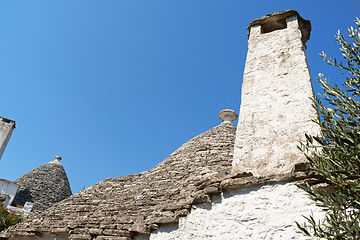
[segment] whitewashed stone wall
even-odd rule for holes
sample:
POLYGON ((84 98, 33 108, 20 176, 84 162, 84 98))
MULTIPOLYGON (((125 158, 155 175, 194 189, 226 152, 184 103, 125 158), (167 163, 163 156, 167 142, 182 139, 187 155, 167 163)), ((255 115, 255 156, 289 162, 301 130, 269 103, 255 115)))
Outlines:
MULTIPOLYGON (((199 206, 195 209, 186 217, 180 219, 179 226, 174 226, 162 227, 150 235, 150 240, 221 240, 257 240, 261 239, 268 240, 278 240, 282 239, 287 240, 295 239, 299 240, 312 239, 299 233, 295 224, 295 220, 301 223, 305 222, 301 215, 309 215, 313 212, 315 217, 322 216, 321 212, 315 206, 307 197, 305 193, 293 183, 285 183, 283 184, 270 184, 255 188, 239 191, 235 191, 224 194, 221 197, 215 198, 211 206, 199 206)), ((147 239, 146 237, 137 237, 136 240, 147 239)))
POLYGON ((4 179, 0 179, 0 194, 5 194, 6 196, 6 198, 3 204, 5 206, 3 207, 8 207, 13 201, 19 187, 18 185, 10 181, 4 179))
POLYGON ((0 160, 2 156, 9 141, 12 134, 13 130, 15 127, 15 122, 11 120, 1 117, 0 118, 0 160))
POLYGON ((302 42, 302 34, 299 28, 297 16, 287 17, 287 28, 261 34, 261 25, 252 26, 250 30, 249 44, 243 80, 240 111, 235 144, 233 167, 235 171, 248 171, 257 176, 286 173, 290 172, 295 163, 306 161, 305 157, 297 148, 299 141, 305 138, 304 132, 316 135, 320 132, 319 127, 310 120, 316 119, 317 115, 309 98, 313 96, 311 81, 305 51, 305 47, 302 42))

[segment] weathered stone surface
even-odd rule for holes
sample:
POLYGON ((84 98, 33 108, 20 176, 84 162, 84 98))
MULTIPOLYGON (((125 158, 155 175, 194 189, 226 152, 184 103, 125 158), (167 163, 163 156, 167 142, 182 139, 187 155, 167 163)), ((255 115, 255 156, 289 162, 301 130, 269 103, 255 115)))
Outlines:
MULTIPOLYGON (((55 225, 58 229, 66 229, 71 238, 78 239, 130 239, 135 233, 150 234, 151 229, 156 229, 158 224, 178 223, 178 217, 187 214, 192 202, 198 197, 197 192, 204 192, 204 189, 210 193, 214 191, 219 184, 211 182, 219 176, 227 176, 231 171, 232 154, 234 143, 236 127, 231 123, 227 121, 192 139, 186 143, 153 169, 137 174, 107 179, 80 192, 55 205, 43 213, 33 217, 24 224, 16 225, 8 230, 14 237, 21 231, 26 232, 30 230, 38 232, 51 232, 55 225), (202 190, 197 189, 200 185, 202 190)), ((209 197, 205 194, 199 197, 209 201, 209 197)))
POLYGON ((31 171, 13 182, 18 185, 19 185, 19 189, 15 197, 13 204, 23 206, 27 202, 33 202, 33 212, 41 212, 45 210, 56 203, 72 195, 70 185, 65 171, 62 165, 58 160, 54 160, 39 167, 31 171))
MULTIPOLYGON (((150 240, 182 240, 186 239, 207 240, 217 240, 221 239, 226 240, 236 239, 243 240, 252 240, 267 239, 278 240, 282 239, 287 240, 297 240, 314 239, 305 236, 298 232, 295 221, 304 222, 302 215, 309 215, 314 214, 315 218, 323 215, 311 200, 306 195, 304 191, 296 186, 295 183, 278 183, 276 184, 268 184, 255 187, 239 189, 235 191, 228 191, 210 205, 197 206, 188 216, 179 219, 179 227, 169 226, 162 226, 150 235, 150 240)), ((145 240, 145 237, 139 238, 135 240, 145 240)))
POLYGON ((120 230, 116 229, 105 229, 104 228, 103 235, 113 236, 117 236, 128 237, 130 238, 134 236, 134 233, 129 231, 120 230))
POLYGON ((0 117, 0 160, 2 156, 9 141, 13 131, 15 127, 15 121, 11 120, 6 118, 0 117))
POLYGON ((247 29, 249 30, 249 36, 250 34, 250 30, 253 26, 260 25, 268 29, 263 29, 262 33, 263 32, 268 32, 273 31, 276 29, 281 29, 286 28, 286 18, 289 17, 293 16, 297 16, 299 25, 299 28, 301 32, 301 39, 304 45, 309 40, 310 36, 311 28, 311 24, 309 20, 306 20, 301 17, 297 11, 293 10, 284 10, 286 11, 275 12, 251 21, 247 29))
POLYGON ((308 203, 303 191, 297 188, 292 181, 301 184, 306 181, 317 183, 321 180, 304 165, 293 165, 303 161, 299 153, 293 151, 299 139, 298 133, 315 129, 307 120, 314 116, 303 97, 312 91, 305 56, 303 30, 310 29, 297 25, 296 15, 291 16, 290 12, 275 14, 256 21, 251 27, 249 52, 247 63, 250 67, 245 69, 241 111, 235 152, 244 158, 234 163, 234 167, 239 171, 231 172, 236 128, 229 122, 231 118, 218 126, 190 140, 153 169, 137 174, 108 179, 70 197, 24 223, 11 227, 0 235, 3 239, 20 239, 22 234, 34 235, 25 239, 105 239, 123 240, 138 239, 218 239, 299 239, 293 224, 294 219, 313 209, 308 203), (268 37, 261 38, 261 28, 257 24, 262 24, 268 37), (289 96, 286 92, 291 86, 297 94, 289 96), (306 84, 298 84, 297 79, 308 79, 306 84), (285 26, 280 16, 286 15, 285 26), (293 68, 297 74, 286 71, 293 68), (177 224, 180 220, 180 227, 177 231, 177 224), (282 115, 282 110, 288 114, 282 115), (156 229, 155 234, 149 234, 156 229), (282 31, 278 36, 274 34, 282 31), (260 51, 260 55, 253 52, 260 51))
POLYGON ((305 138, 304 132, 314 135, 321 133, 319 127, 311 121, 318 118, 316 111, 312 106, 311 98, 313 93, 307 61, 299 23, 303 21, 295 11, 286 11, 266 16, 254 21, 250 25, 249 45, 243 80, 240 111, 235 144, 233 168, 235 172, 250 172, 254 175, 261 176, 292 172, 291 171, 295 163, 308 161, 297 148, 298 143, 305 138), (271 32, 263 33, 263 25, 271 21, 278 22, 284 21, 286 28, 278 29, 274 28, 271 32))
POLYGON ((71 239, 91 239, 91 235, 87 234, 70 234, 69 237, 71 239))
POLYGON ((128 237, 124 237, 108 236, 97 236, 97 237, 93 239, 98 240, 130 240, 133 238, 128 237))
POLYGON ((21 224, 12 227, 1 233, 0 238, 9 239, 16 239, 20 236, 28 234, 33 239, 51 239, 67 236, 72 239, 132 239, 136 236, 150 236, 151 231, 168 224, 177 224, 180 217, 189 214, 193 204, 204 203, 209 205, 212 201, 212 196, 235 189, 254 187, 270 183, 281 183, 291 181, 297 181, 308 178, 317 179, 315 174, 304 167, 305 172, 298 171, 289 173, 263 177, 254 176, 250 173, 231 173, 231 164, 223 164, 232 162, 232 153, 235 137, 235 126, 228 122, 224 122, 218 126, 190 140, 161 163, 152 169, 139 174, 135 174, 106 180, 92 186, 70 197, 21 224), (218 149, 215 153, 212 149, 218 149))

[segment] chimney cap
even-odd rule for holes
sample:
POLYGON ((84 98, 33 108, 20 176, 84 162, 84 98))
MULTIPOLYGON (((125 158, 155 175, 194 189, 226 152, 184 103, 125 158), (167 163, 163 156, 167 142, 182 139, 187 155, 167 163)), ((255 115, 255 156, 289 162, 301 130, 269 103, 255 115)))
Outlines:
POLYGON ((221 120, 224 121, 228 121, 230 122, 236 120, 238 117, 237 113, 234 111, 230 109, 225 109, 221 111, 220 111, 218 115, 221 120))
POLYGON ((302 35, 301 39, 304 45, 310 39, 311 25, 310 21, 303 18, 300 15, 297 11, 290 9, 288 10, 282 11, 269 14, 251 21, 247 29, 249 32, 248 34, 249 36, 251 27, 258 25, 262 25, 268 23, 273 24, 277 24, 280 19, 283 19, 292 16, 297 16, 298 18, 299 27, 301 31, 302 35))
POLYGON ((55 156, 55 159, 59 161, 63 160, 61 159, 63 158, 59 156, 55 156))
POLYGON ((11 127, 15 128, 16 126, 15 125, 15 121, 4 117, 0 116, 0 121, 12 124, 13 126, 11 127))

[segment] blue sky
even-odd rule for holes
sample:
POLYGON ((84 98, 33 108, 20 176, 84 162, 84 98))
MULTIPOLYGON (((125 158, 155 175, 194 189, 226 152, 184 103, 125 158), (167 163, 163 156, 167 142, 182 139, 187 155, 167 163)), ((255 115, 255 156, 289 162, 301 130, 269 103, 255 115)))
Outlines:
POLYGON ((296 9, 303 18, 311 20, 312 30, 307 51, 315 92, 321 91, 316 81, 317 74, 321 72, 335 80, 336 72, 324 63, 318 55, 323 50, 332 56, 339 56, 338 46, 333 39, 337 30, 346 31, 360 11, 360 2, 356 0, 332 1, 257 1, 219 0, 68 0, 58 1, 48 0, 16 1, 0 1, 0 77, 2 85, 0 116, 16 120, 17 127, 0 162, 0 178, 14 180, 31 170, 54 159, 54 155, 61 155, 74 193, 107 178, 137 173, 153 167, 191 138, 219 124, 218 112, 227 107, 239 112, 242 77, 247 49, 247 27, 250 21, 269 13, 289 9, 296 9))

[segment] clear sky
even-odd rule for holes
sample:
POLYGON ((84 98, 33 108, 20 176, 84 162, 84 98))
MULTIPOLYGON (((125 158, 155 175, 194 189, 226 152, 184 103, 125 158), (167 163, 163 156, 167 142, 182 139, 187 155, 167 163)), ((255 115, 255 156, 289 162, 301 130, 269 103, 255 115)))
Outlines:
POLYGON ((62 163, 66 170, 74 193, 105 179, 140 172, 153 167, 191 138, 219 124, 218 112, 227 107, 239 112, 242 77, 247 49, 247 27, 250 21, 272 12, 290 9, 297 10, 303 18, 311 20, 312 30, 307 50, 308 59, 316 93, 320 91, 315 78, 320 71, 335 79, 336 73, 317 56, 324 49, 329 55, 339 56, 338 46, 333 37, 339 28, 345 34, 347 27, 354 25, 355 16, 360 17, 360 0, 329 1, 319 0, 289 1, 189 0, 29 0, 0 1, 0 77, 1 81, 0 116, 15 120, 17 126, 0 162, 0 178, 14 180, 33 169, 54 159, 55 154, 63 157, 62 163))

